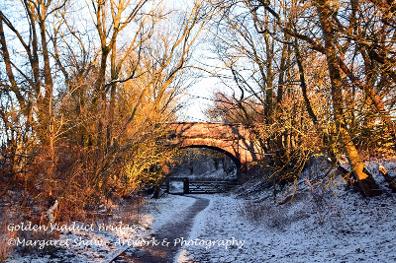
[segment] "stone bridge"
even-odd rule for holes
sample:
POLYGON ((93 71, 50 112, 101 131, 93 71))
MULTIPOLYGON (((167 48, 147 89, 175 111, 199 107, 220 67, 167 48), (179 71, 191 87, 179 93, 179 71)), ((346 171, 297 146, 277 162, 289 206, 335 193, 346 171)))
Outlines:
POLYGON ((172 123, 171 126, 172 133, 171 137, 179 147, 186 148, 209 148, 223 153, 232 158, 240 170, 245 170, 248 164, 262 159, 263 154, 258 146, 253 133, 250 129, 240 124, 227 124, 219 123, 197 122, 181 122, 177 123, 172 123))

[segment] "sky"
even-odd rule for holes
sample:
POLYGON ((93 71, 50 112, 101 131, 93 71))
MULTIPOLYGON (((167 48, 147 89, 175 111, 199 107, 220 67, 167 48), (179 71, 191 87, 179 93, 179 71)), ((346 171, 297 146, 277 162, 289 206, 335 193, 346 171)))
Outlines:
MULTIPOLYGON (((213 103, 212 98, 215 91, 220 89, 224 89, 219 79, 209 76, 207 73, 199 72, 201 76, 188 87, 185 97, 181 99, 181 102, 184 106, 179 113, 179 121, 208 121, 208 119, 204 113, 213 103)), ((193 51, 193 55, 190 64, 196 67, 214 66, 220 62, 213 58, 216 56, 210 51, 211 47, 211 41, 207 38, 210 33, 208 28, 204 28, 197 45, 193 51)), ((194 0, 169 0, 165 2, 169 8, 188 11, 194 0)))
MULTIPOLYGON (((215 90, 220 89, 222 85, 218 79, 209 76, 202 72, 195 72, 201 75, 200 77, 195 80, 193 84, 189 85, 184 97, 181 98, 181 104, 184 106, 178 114, 179 121, 207 121, 208 119, 204 113, 213 102, 210 100, 215 90)), ((196 48, 193 51, 192 57, 190 64, 197 67, 202 67, 203 64, 211 66, 216 65, 219 61, 214 60, 215 55, 210 51, 212 43, 206 39, 209 34, 209 29, 205 28, 202 32, 196 48)), ((194 0, 162 0, 164 5, 170 10, 176 10, 188 12, 191 8, 194 0)), ((11 0, 6 0, 0 4, 0 7, 5 9, 12 16, 18 17, 21 11, 14 8, 17 6, 13 6, 12 11, 8 8, 13 5, 11 0)), ((88 16, 84 18, 80 18, 79 22, 83 26, 82 20, 89 24, 92 17, 88 16)), ((82 7, 87 7, 87 2, 81 2, 82 7)))

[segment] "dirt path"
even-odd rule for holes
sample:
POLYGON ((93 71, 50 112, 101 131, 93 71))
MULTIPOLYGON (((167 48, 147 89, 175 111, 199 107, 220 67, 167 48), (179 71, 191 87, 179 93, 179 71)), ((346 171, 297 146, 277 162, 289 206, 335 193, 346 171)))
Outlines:
POLYGON ((164 245, 145 246, 135 251, 131 252, 128 250, 114 261, 118 263, 128 262, 137 263, 172 263, 180 245, 174 246, 173 240, 183 237, 187 239, 192 227, 195 216, 201 211, 207 207, 209 203, 208 199, 191 196, 190 197, 196 199, 195 203, 187 209, 181 211, 173 221, 166 223, 160 230, 160 232, 155 234, 155 240, 161 241, 165 239, 170 242, 168 246, 164 245))

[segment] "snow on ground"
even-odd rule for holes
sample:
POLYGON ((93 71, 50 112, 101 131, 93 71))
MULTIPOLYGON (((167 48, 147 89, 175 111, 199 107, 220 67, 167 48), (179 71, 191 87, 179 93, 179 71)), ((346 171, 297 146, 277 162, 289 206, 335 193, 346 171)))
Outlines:
MULTIPOLYGON (((142 240, 150 238, 152 233, 158 231, 162 225, 175 218, 177 214, 191 206, 196 201, 193 198, 181 196, 166 196, 160 199, 147 199, 145 205, 138 211, 128 211, 128 204, 124 205, 122 210, 105 223, 98 223, 89 228, 83 230, 75 228, 71 231, 62 231, 60 235, 60 240, 67 242, 68 246, 65 245, 59 246, 55 249, 47 247, 41 250, 36 247, 27 251, 24 253, 20 250, 12 255, 6 262, 21 263, 26 262, 34 262, 38 263, 51 262, 105 262, 120 251, 131 244, 137 248, 142 244, 142 240), (132 212, 134 219, 129 221, 128 220, 132 212), (136 218, 136 213, 138 213, 138 218, 136 218)), ((73 226, 71 224, 66 226, 73 226)))
POLYGON ((175 195, 167 195, 159 199, 150 199, 150 202, 147 207, 147 210, 153 218, 155 218, 154 222, 152 225, 153 232, 160 231, 161 227, 165 224, 173 220, 181 213, 186 209, 191 206, 195 203, 195 199, 187 196, 175 195))
MULTIPOLYGON (((304 174, 304 179, 299 182, 298 186, 301 190, 296 192, 295 185, 291 185, 282 192, 274 202, 272 190, 264 190, 241 197, 241 190, 229 195, 212 195, 200 196, 210 199, 210 205, 197 216, 189 239, 205 242, 220 240, 243 240, 244 244, 242 248, 235 245, 225 248, 223 246, 185 245, 179 253, 174 263, 209 262, 361 262, 396 262, 396 194, 386 191, 382 196, 371 198, 363 198, 360 194, 350 190, 346 191, 344 182, 339 176, 331 180, 315 180, 311 178, 312 172, 317 175, 317 171, 311 171, 311 174, 304 174), (286 204, 279 205, 283 199, 286 204), (295 196, 290 198, 293 191, 295 196)), ((260 181, 252 182, 246 185, 241 189, 251 192, 249 188, 256 188, 261 185, 260 181)))
MULTIPOLYGON (((251 180, 229 195, 199 195, 199 197, 209 199, 211 203, 195 217, 192 229, 188 237, 182 237, 185 241, 176 258, 174 263, 237 262, 391 262, 396 262, 396 194, 382 187, 385 192, 380 196, 372 198, 364 198, 358 193, 345 189, 345 184, 341 177, 323 176, 329 169, 322 163, 317 162, 310 166, 296 185, 289 185, 273 199, 273 189, 266 189, 261 179, 251 180)), ((117 223, 122 220, 130 228, 99 231, 62 232, 61 239, 79 239, 86 241, 97 241, 101 245, 93 244, 39 253, 15 254, 6 262, 102 262, 123 247, 117 240, 150 238, 153 233, 159 233, 164 225, 178 217, 195 202, 195 198, 173 195, 168 195, 157 200, 147 199, 143 209, 128 211, 139 215, 137 220, 125 221, 128 208, 127 204, 123 206, 124 212, 120 211, 110 222, 117 223)), ((396 166, 393 162, 384 164, 395 177, 396 166)), ((384 186, 378 174, 374 174, 377 181, 384 186)), ((369 169, 376 170, 375 165, 369 165, 369 169)))
POLYGON ((194 227, 189 239, 210 240, 230 240, 234 238, 245 242, 242 248, 233 245, 227 249, 219 246, 214 246, 207 249, 201 246, 187 246, 183 248, 176 262, 180 263, 193 262, 335 262, 396 262, 396 219, 395 195, 384 196, 365 200, 355 193, 348 193, 342 196, 337 196, 327 200, 320 206, 308 195, 303 196, 292 204, 278 206, 272 205, 272 200, 256 203, 231 196, 206 196, 212 200, 207 209, 197 216, 194 227))
POLYGON ((237 179, 237 174, 235 169, 231 171, 227 172, 223 169, 221 164, 220 164, 218 169, 212 169, 200 174, 179 174, 175 174, 171 176, 174 178, 183 178, 187 177, 191 180, 233 180, 237 179))

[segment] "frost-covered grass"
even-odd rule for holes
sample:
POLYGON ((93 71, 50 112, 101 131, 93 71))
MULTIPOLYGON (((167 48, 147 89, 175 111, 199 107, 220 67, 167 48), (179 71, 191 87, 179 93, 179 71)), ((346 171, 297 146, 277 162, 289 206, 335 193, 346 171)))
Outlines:
MULTIPOLYGON (((232 247, 228 249, 214 247, 207 249, 200 247, 184 247, 174 261, 178 263, 197 262, 330 262, 396 262, 396 195, 385 188, 383 195, 372 198, 363 198, 360 193, 347 190, 344 181, 338 176, 322 178, 323 172, 328 170, 323 165, 316 163, 309 170, 305 171, 300 181, 287 187, 275 198, 271 189, 257 191, 263 185, 260 180, 250 181, 233 194, 228 196, 214 195, 208 195, 204 197, 211 200, 209 206, 196 217, 190 239, 228 239, 233 238, 245 240, 245 244, 243 248, 232 247)), ((393 177, 392 163, 385 163, 393 177)), ((378 175, 374 174, 377 180, 378 175)))
POLYGON ((320 208, 309 194, 290 204, 276 206, 269 200, 256 204, 256 208, 263 207, 253 219, 247 211, 252 208, 252 201, 239 199, 234 196, 208 196, 211 200, 209 207, 197 216, 190 238, 209 239, 228 239, 233 238, 245 240, 245 246, 241 249, 235 247, 227 249, 216 247, 208 249, 196 247, 187 247, 182 250, 176 262, 321 262, 396 262, 396 209, 395 205, 396 195, 386 195, 367 200, 363 199, 357 193, 348 193, 325 200, 320 208))

